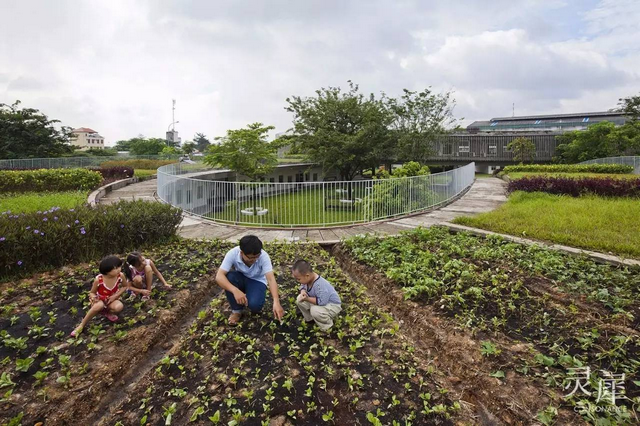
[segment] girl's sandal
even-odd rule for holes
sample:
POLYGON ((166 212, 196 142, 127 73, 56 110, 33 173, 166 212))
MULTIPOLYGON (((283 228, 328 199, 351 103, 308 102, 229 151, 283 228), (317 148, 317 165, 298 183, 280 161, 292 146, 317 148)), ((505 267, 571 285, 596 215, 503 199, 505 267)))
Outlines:
POLYGON ((119 318, 116 314, 110 313, 108 313, 104 315, 108 320, 112 322, 116 322, 119 318))

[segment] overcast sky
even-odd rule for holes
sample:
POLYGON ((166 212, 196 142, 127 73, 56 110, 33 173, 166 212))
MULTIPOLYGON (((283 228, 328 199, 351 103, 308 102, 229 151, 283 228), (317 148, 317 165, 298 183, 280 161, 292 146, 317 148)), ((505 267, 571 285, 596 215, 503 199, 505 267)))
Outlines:
POLYGON ((421 90, 431 85, 435 91, 453 90, 457 105, 453 113, 463 123, 499 116, 510 116, 514 102, 516 115, 600 111, 615 107, 619 98, 640 93, 640 0, 569 1, 537 0, 452 1, 350 0, 213 0, 118 0, 56 1, 0 0, 0 104, 21 100, 24 106, 36 108, 72 127, 90 127, 101 133, 109 144, 139 135, 162 138, 171 121, 171 99, 177 99, 176 126, 184 142, 200 131, 211 138, 256 121, 276 126, 276 133, 290 129, 292 116, 284 109, 288 95, 312 96, 319 87, 336 86, 347 88, 347 79, 358 83, 362 91, 398 95, 402 89, 421 90))

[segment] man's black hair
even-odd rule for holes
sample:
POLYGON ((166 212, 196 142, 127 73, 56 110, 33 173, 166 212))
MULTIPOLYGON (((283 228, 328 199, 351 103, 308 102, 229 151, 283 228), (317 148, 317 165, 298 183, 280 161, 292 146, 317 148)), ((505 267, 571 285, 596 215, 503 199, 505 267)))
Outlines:
POLYGON ((121 267, 123 263, 121 259, 116 256, 111 255, 105 257, 100 261, 99 268, 100 273, 104 275, 108 273, 118 267, 121 267))
POLYGON ((301 274, 308 274, 313 272, 313 269, 310 263, 305 260, 301 259, 298 259, 293 265, 291 270, 296 271, 301 274))
POLYGON ((263 245, 261 241, 257 236, 253 235, 246 235, 240 239, 239 244, 240 250, 246 255, 253 255, 260 254, 262 250, 263 245))

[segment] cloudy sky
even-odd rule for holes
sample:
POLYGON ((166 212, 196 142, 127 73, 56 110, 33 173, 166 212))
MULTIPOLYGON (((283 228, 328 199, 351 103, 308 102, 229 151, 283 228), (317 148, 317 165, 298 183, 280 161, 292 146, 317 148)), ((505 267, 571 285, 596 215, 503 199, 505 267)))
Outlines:
POLYGON ((100 132, 110 143, 139 135, 162 137, 171 122, 171 99, 177 99, 176 119, 182 140, 192 139, 197 131, 213 137, 257 121, 276 126, 277 133, 291 127, 291 114, 284 109, 288 95, 312 96, 318 87, 347 86, 347 79, 358 83, 362 91, 398 95, 403 88, 418 90, 431 86, 437 91, 453 91, 457 104, 454 113, 461 123, 511 114, 514 102, 516 115, 606 110, 616 106, 618 98, 640 93, 640 0, 497 0, 489 1, 317 0, 104 0, 71 1, 0 0, 0 103, 11 103, 19 98, 25 106, 36 108, 72 127, 90 127, 100 132))

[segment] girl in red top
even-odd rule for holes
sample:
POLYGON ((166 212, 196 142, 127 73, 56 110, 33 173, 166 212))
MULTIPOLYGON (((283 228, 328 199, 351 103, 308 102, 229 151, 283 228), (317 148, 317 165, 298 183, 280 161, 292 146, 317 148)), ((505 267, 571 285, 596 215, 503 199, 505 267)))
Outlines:
POLYGON ((122 310, 124 306, 120 300, 118 300, 127 288, 125 275, 121 272, 122 260, 116 256, 107 256, 101 260, 99 267, 100 273, 94 280, 89 296, 91 304, 91 307, 85 316, 80 325, 71 332, 71 337, 75 337, 82 332, 83 329, 90 320, 99 313, 101 313, 114 323, 119 318, 116 314, 122 310))

